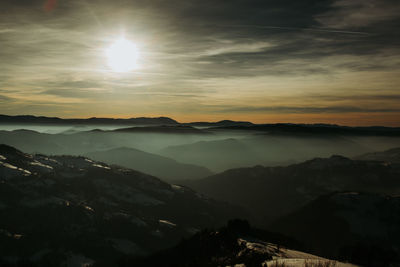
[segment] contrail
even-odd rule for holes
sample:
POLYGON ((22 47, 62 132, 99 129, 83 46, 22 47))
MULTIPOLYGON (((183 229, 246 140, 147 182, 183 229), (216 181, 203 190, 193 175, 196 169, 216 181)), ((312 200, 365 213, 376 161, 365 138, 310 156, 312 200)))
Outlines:
POLYGON ((312 31, 316 32, 337 33, 348 34, 365 35, 369 35, 371 34, 366 32, 352 31, 338 30, 334 29, 322 28, 310 28, 290 27, 271 26, 255 25, 214 25, 217 26, 222 27, 243 28, 247 28, 268 29, 274 29, 293 30, 297 30, 312 31))
POLYGON ((83 1, 83 2, 87 10, 93 18, 96 21, 99 26, 103 28, 103 26, 100 20, 99 20, 97 16, 93 11, 89 5, 86 0, 83 1))

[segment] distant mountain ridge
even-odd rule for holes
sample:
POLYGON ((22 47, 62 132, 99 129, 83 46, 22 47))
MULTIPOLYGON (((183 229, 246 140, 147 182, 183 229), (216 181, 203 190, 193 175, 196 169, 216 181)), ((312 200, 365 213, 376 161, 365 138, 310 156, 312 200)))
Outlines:
POLYGON ((193 122, 181 123, 169 117, 145 117, 129 118, 125 119, 121 118, 99 118, 95 117, 89 118, 77 118, 65 119, 57 117, 53 117, 26 115, 18 115, 14 116, 8 115, 0 115, 0 124, 29 124, 78 125, 125 125, 129 126, 142 125, 168 125, 172 126, 176 125, 210 128, 217 131, 239 131, 262 132, 271 135, 275 134, 280 135, 304 134, 309 135, 329 135, 333 134, 340 135, 383 136, 400 136, 400 127, 370 126, 356 126, 358 127, 335 125, 337 124, 325 124, 321 123, 317 124, 273 123, 275 124, 256 124, 246 121, 241 121, 223 120, 216 122, 193 122))
POLYGON ((36 116, 30 115, 20 115, 14 116, 4 115, 0 115, 0 123, 23 123, 30 124, 28 123, 37 124, 109 124, 113 125, 124 124, 130 125, 141 124, 147 124, 154 125, 152 124, 160 125, 158 124, 167 125, 176 125, 180 123, 170 118, 166 117, 153 117, 155 118, 144 117, 121 119, 123 118, 98 118, 94 117, 85 119, 83 118, 78 118, 66 119, 55 117, 36 116))
POLYGON ((181 123, 171 118, 162 116, 160 117, 146 117, 118 118, 100 118, 96 117, 86 118, 66 118, 52 117, 28 115, 18 115, 14 116, 8 115, 0 115, 0 124, 14 124, 18 123, 27 124, 55 124, 59 125, 68 124, 83 124, 94 125, 98 124, 113 125, 177 125, 201 127, 212 127, 241 126, 250 126, 254 124, 250 122, 240 121, 223 120, 216 122, 199 122, 181 123))

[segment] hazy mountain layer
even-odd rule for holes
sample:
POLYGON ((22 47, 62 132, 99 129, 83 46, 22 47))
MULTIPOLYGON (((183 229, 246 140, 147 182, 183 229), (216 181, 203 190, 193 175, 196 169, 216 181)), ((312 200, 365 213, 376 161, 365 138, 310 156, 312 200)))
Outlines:
MULTIPOLYGON (((231 168, 248 167, 257 165, 272 166, 284 166, 317 157, 327 157, 333 154, 338 154, 351 157, 373 151, 382 150, 395 147, 400 145, 400 138, 389 136, 348 136, 321 134, 292 133, 279 135, 275 134, 261 133, 252 130, 238 131, 199 129, 187 126, 176 125, 178 126, 156 126, 127 128, 108 131, 100 130, 75 132, 76 129, 71 132, 62 134, 47 134, 26 130, 0 131, 0 142, 11 145, 29 153, 40 153, 56 155, 82 155, 93 152, 102 151, 123 147, 138 149, 149 153, 162 155, 182 163, 202 166, 214 172, 220 172, 231 168)), ((114 162, 122 165, 122 162, 114 162)))
POLYGON ((247 167, 256 165, 273 166, 287 165, 318 157, 326 157, 335 154, 340 154, 348 156, 353 156, 368 151, 368 147, 364 146, 347 138, 338 136, 293 136, 257 135, 244 138, 236 139, 231 138, 222 140, 202 141, 194 143, 167 147, 158 153, 182 162, 202 165, 216 172, 220 172, 229 169, 241 167, 247 167))
POLYGON ((170 182, 181 180, 187 180, 203 178, 212 175, 212 172, 206 168, 194 165, 181 163, 169 158, 131 148, 118 148, 109 150, 93 152, 85 154, 87 157, 111 164, 115 164, 134 169, 148 174, 153 175, 170 182))

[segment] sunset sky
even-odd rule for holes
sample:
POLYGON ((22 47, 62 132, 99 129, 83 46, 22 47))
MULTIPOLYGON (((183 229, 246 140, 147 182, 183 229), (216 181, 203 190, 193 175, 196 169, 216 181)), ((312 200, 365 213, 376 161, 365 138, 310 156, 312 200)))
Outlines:
POLYGON ((180 121, 214 121, 223 119, 244 120, 260 123, 284 122, 301 123, 332 123, 348 125, 377 125, 400 126, 400 2, 396 0, 214 0, 112 0, 1 0, 0 5, 0 113, 9 115, 26 114, 66 117, 115 117, 168 116, 180 121), (121 40, 126 40, 127 50, 116 45, 121 40), (129 68, 117 68, 128 58, 129 68), (122 58, 110 57, 110 49, 122 58), (113 59, 117 60, 117 67, 111 63, 113 59))

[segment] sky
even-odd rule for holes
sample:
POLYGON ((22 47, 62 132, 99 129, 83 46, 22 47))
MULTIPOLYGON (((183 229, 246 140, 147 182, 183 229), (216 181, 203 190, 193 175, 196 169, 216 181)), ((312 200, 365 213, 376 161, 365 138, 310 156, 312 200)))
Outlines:
POLYGON ((151 0, 1 0, 0 5, 0 113, 11 115, 29 114, 70 118, 111 117, 168 116, 182 122, 193 121, 244 120, 259 123, 289 122, 294 123, 332 123, 346 125, 375 125, 400 126, 400 2, 395 0, 151 0), (137 50, 136 67, 130 71, 118 72, 110 66, 106 51, 122 38, 134 44, 137 50))

